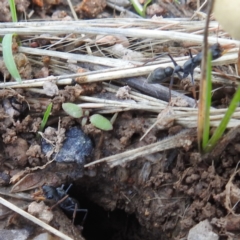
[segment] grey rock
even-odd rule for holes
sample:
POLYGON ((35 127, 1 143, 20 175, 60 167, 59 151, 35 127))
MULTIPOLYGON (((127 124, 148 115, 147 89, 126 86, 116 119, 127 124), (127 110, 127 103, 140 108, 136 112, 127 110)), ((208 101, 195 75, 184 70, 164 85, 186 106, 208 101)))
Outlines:
MULTIPOLYGON (((62 163, 70 163, 75 162, 81 165, 85 164, 86 160, 86 157, 90 156, 93 150, 93 145, 91 140, 80 128, 76 127, 72 127, 67 131, 66 132, 65 136, 66 138, 63 143, 62 147, 58 153, 56 154, 51 155, 53 159, 55 156, 55 161, 62 163)), ((46 154, 53 149, 52 145, 48 143, 43 139, 42 142, 42 151, 45 155, 46 154)))

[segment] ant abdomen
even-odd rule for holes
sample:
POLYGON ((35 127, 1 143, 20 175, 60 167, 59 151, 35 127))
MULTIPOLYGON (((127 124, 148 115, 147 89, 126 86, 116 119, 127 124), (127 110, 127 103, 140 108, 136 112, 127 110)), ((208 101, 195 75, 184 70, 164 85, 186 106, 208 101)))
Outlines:
POLYGON ((173 73, 174 69, 172 67, 160 68, 162 67, 158 68, 157 68, 152 72, 151 73, 148 78, 148 83, 163 82, 164 82, 169 79, 167 78, 170 77, 173 73))
POLYGON ((220 44, 218 43, 215 44, 211 46, 213 47, 210 48, 212 55, 212 59, 214 60, 220 57, 221 57, 223 50, 220 44))

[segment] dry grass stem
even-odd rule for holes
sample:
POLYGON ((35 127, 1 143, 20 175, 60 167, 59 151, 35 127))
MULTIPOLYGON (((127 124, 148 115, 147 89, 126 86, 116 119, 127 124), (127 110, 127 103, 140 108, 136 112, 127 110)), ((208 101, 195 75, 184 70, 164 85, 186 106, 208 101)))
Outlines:
MULTIPOLYGON (((59 76, 55 77, 56 76, 50 76, 45 78, 30 80, 25 80, 21 82, 23 83, 14 82, 0 83, 0 88, 5 88, 9 87, 14 88, 39 87, 41 87, 45 81, 56 80, 56 84, 63 85, 71 84, 73 79, 70 79, 71 76, 78 77, 84 77, 78 83, 88 83, 102 81, 111 80, 115 80, 123 78, 140 76, 147 75, 152 71, 158 67, 162 67, 164 68, 169 66, 173 66, 173 64, 169 62, 169 63, 160 64, 156 65, 144 66, 140 67, 134 66, 133 67, 132 63, 119 60, 120 65, 124 67, 119 70, 119 67, 117 68, 106 70, 97 71, 96 73, 92 72, 87 73, 73 74, 59 76), (132 65, 132 67, 130 68, 128 64, 132 65)), ((52 52, 52 54, 57 53, 56 55, 61 58, 61 55, 65 59, 67 59, 67 53, 62 53, 53 51, 37 49, 20 47, 20 52, 23 48, 24 52, 31 54, 33 53, 40 54, 41 51, 48 52, 52 52), (32 51, 28 52, 28 49, 32 51)), ((98 63, 103 58, 101 64, 105 65, 109 64, 110 65, 115 65, 113 59, 108 58, 104 58, 89 56, 89 59, 85 62, 98 63)), ((74 54, 70 54, 75 60, 79 59, 79 61, 84 61, 85 55, 82 56, 74 54)), ((226 57, 224 56, 214 61, 213 64, 216 65, 216 64, 221 65, 221 61, 226 57)), ((235 63, 237 55, 233 57, 231 63, 235 63)), ((178 65, 183 65, 184 61, 177 61, 178 65)), ((50 56, 51 54, 47 55, 50 56)))
POLYGON ((20 52, 32 55, 46 56, 55 57, 67 60, 71 62, 87 62, 96 64, 100 64, 106 66, 113 67, 117 66, 121 67, 127 67, 134 66, 134 64, 124 60, 118 59, 100 57, 88 55, 75 54, 71 53, 61 52, 48 50, 33 48, 23 47, 19 47, 19 52, 20 52))
MULTIPOLYGON (((203 35, 199 34, 204 28, 205 21, 191 21, 184 19, 163 19, 159 18, 147 19, 128 19, 124 19, 99 19, 79 21, 62 22, 29 22, 7 23, 0 23, 0 35, 2 36, 7 33, 13 33, 25 35, 29 35, 29 39, 23 40, 37 39, 39 34, 47 33, 52 35, 44 38, 53 40, 53 44, 47 48, 58 47, 59 43, 69 45, 73 44, 77 41, 81 41, 84 45, 80 48, 84 52, 91 52, 94 48, 98 49, 96 56, 88 54, 80 54, 26 47, 19 47, 19 51, 26 54, 31 57, 30 61, 43 65, 39 59, 40 57, 45 56, 51 57, 51 68, 60 76, 51 76, 44 78, 25 80, 20 84, 16 82, 8 82, 0 84, 0 88, 29 88, 28 91, 44 94, 42 87, 45 81, 54 81, 59 85, 67 85, 72 84, 76 77, 78 77, 77 84, 110 81, 120 81, 140 91, 145 88, 150 89, 157 89, 159 85, 151 85, 143 81, 153 70, 159 67, 165 68, 173 65, 167 56, 157 60, 149 62, 143 66, 144 61, 154 58, 154 47, 161 43, 168 43, 169 40, 184 42, 188 39, 188 44, 202 44, 203 35), (98 34, 116 34, 129 37, 130 49, 139 52, 144 53, 144 59, 134 61, 122 59, 118 56, 112 59, 111 48, 103 46, 98 46, 95 39, 98 34), (76 74, 65 74, 70 72, 68 66, 69 61, 71 63, 88 63, 92 66, 101 65, 103 69, 76 74), (137 82, 138 86, 129 84, 132 82, 137 82), (66 37, 59 37, 59 34, 64 34, 66 37), (134 78, 141 76, 141 80, 134 78), (126 81, 121 79, 128 79, 131 81, 126 81)), ((161 90, 156 94, 156 98, 139 93, 134 90, 130 91, 128 100, 107 100, 98 98, 82 96, 78 99, 85 103, 78 104, 83 108, 87 108, 95 112, 104 113, 112 113, 131 110, 143 110, 158 114, 167 107, 168 103, 164 101, 157 99, 158 94, 168 94, 168 88, 161 85, 161 90)), ((196 128, 197 108, 177 107, 173 107, 175 122, 189 128, 196 128)), ((216 38, 216 31, 218 27, 217 22, 210 22, 209 26, 211 37, 208 38, 210 44, 218 42, 224 45, 234 45, 238 46, 236 41, 225 38, 216 38)), ((213 66, 234 64, 237 62, 238 48, 232 48, 227 54, 213 61, 213 66)), ((211 108, 211 126, 217 126, 223 115, 226 109, 217 109, 211 108)), ((226 75, 222 76, 221 73, 214 73, 213 82, 224 84, 224 86, 232 86, 234 82, 226 79, 226 75)), ((238 108, 228 126, 230 128, 239 123, 240 119, 240 109, 238 108)), ((105 91, 115 94, 118 90, 119 86, 107 83, 103 83, 105 91)), ((189 57, 174 57, 179 65, 183 65, 189 57)), ((195 106, 191 98, 192 103, 187 100, 188 106, 195 106)), ((185 97, 181 94, 175 95, 173 90, 173 96, 185 97)), ((197 74, 201 71, 200 68, 195 68, 197 74)), ((39 100, 45 104, 49 103, 49 98, 48 101, 39 100)), ((196 74, 196 80, 201 80, 196 74)), ((30 101, 34 102, 39 101, 36 99, 30 101)), ((110 7, 116 7, 114 4, 110 7)), ((227 76, 233 76, 229 74, 227 76)))
POLYGON ((0 203, 5 206, 9 208, 22 216, 33 222, 43 228, 57 236, 61 238, 62 239, 69 240, 73 240, 73 239, 62 233, 56 229, 52 227, 44 222, 35 217, 18 207, 6 200, 1 197, 0 198, 0 203))
POLYGON ((192 138, 196 136, 196 131, 192 129, 193 130, 185 130, 174 136, 169 137, 161 141, 131 150, 118 154, 108 157, 100 159, 85 165, 84 167, 89 167, 95 165, 99 163, 106 162, 110 167, 114 167, 118 165, 122 165, 127 163, 140 157, 144 157, 144 156, 169 149, 191 145, 192 139, 192 138))
MULTIPOLYGON (((60 35, 58 34, 69 34, 73 33, 80 34, 91 34, 102 35, 100 34, 109 35, 123 35, 128 37, 141 38, 163 39, 167 40, 184 41, 187 39, 198 44, 202 44, 203 37, 200 35, 195 35, 191 33, 186 33, 174 31, 151 30, 147 29, 136 29, 128 28, 130 29, 112 28, 108 28, 86 27, 82 26, 81 28, 77 27, 73 27, 68 25, 66 26, 63 25, 61 26, 35 28, 12 28, 0 29, 0 35, 10 34, 15 32, 17 34, 22 35, 39 34, 43 34, 47 32, 50 34, 60 35)), ((219 44, 237 44, 238 41, 226 39, 219 39, 219 44)), ((209 37, 208 40, 210 44, 214 44, 216 41, 216 37, 209 37)))

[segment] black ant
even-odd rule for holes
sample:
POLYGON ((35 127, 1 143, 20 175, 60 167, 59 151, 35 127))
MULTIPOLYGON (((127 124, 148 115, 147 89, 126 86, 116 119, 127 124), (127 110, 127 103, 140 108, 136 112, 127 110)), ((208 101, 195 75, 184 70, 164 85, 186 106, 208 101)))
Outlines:
POLYGON ((46 198, 49 199, 53 200, 57 203, 55 205, 50 208, 53 209, 57 204, 63 210, 68 213, 72 213, 74 214, 77 212, 85 212, 84 219, 83 217, 82 223, 84 223, 87 216, 88 210, 86 209, 81 209, 79 208, 79 204, 77 200, 69 196, 67 193, 72 186, 72 184, 71 183, 67 189, 68 190, 64 190, 64 185, 60 186, 62 187, 54 188, 56 187, 46 185, 42 186, 43 192, 46 198))
POLYGON ((24 101, 20 102, 16 99, 18 98, 12 96, 4 99, 2 104, 5 111, 7 113, 14 119, 21 118, 21 119, 27 116, 29 109, 27 104, 28 103, 24 101))
MULTIPOLYGON (((148 83, 152 83, 163 82, 168 78, 171 77, 169 91, 170 99, 171 97, 171 86, 172 88, 174 74, 176 73, 181 80, 185 78, 190 74, 192 83, 194 86, 194 82, 193 73, 195 68, 199 65, 200 65, 202 58, 202 52, 198 53, 196 56, 192 57, 191 51, 189 49, 190 59, 186 61, 182 67, 177 64, 170 54, 168 54, 174 65, 174 68, 170 67, 162 68, 157 68, 149 75, 148 79, 148 83), (179 74, 183 72, 183 75, 179 74)), ((223 49, 222 48, 219 43, 215 43, 217 44, 212 45, 210 49, 212 56, 213 60, 218 58, 222 56, 223 49)))

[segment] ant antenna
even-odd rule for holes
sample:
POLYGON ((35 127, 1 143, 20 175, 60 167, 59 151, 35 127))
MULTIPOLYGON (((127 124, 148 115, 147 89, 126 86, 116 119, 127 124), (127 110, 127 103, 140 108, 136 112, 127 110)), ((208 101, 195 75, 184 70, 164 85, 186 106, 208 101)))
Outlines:
MULTIPOLYGON (((68 193, 68 192, 73 185, 72 182, 68 187, 65 192, 68 193)), ((63 184, 63 186, 64 186, 64 185, 63 184)), ((63 187, 62 186, 62 188, 63 188, 63 187)))
POLYGON ((73 214, 72 219, 72 223, 73 225, 76 217, 77 211, 77 206, 78 208, 77 203, 75 203, 74 211, 73 214))
POLYGON ((146 61, 141 65, 139 66, 144 66, 148 63, 154 61, 163 56, 167 55, 169 53, 164 53, 162 54, 161 54, 146 61))

